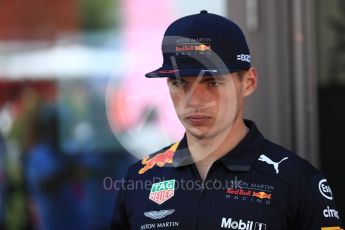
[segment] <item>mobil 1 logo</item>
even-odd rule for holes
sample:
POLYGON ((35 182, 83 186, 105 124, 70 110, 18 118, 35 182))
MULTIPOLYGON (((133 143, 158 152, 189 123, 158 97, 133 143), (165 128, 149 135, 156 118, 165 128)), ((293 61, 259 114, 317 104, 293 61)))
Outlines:
POLYGON ((221 221, 221 228, 229 229, 248 230, 266 230, 266 224, 258 222, 250 221, 244 221, 241 219, 237 221, 231 218, 229 218, 223 217, 221 221))

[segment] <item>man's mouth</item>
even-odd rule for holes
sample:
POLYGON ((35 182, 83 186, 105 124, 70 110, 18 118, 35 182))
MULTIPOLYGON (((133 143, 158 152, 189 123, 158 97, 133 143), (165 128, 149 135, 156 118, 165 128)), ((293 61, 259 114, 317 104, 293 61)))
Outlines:
POLYGON ((186 116, 186 121, 190 124, 194 126, 196 126, 205 125, 211 118, 210 116, 204 115, 190 115, 186 116))

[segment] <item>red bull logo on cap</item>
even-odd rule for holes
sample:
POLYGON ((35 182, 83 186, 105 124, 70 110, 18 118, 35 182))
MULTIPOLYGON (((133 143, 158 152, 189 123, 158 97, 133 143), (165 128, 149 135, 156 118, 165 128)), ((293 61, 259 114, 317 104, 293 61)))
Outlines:
POLYGON ((252 196, 262 199, 271 199, 272 194, 270 194, 260 191, 262 192, 253 192, 252 196))
POLYGON ((199 50, 200 51, 204 51, 211 50, 210 46, 205 45, 203 44, 199 44, 201 45, 197 45, 193 48, 197 51, 199 50))
POLYGON ((213 46, 212 43, 212 39, 208 37, 198 37, 188 38, 186 37, 182 38, 183 37, 176 39, 175 52, 176 55, 200 56, 204 56, 206 55, 208 56, 213 54, 211 47, 213 46))
POLYGON ((142 161, 142 163, 144 166, 144 167, 140 169, 138 173, 141 174, 143 174, 150 169, 151 169, 156 165, 160 167, 162 167, 166 164, 168 163, 172 163, 174 154, 175 153, 179 143, 178 141, 177 143, 173 144, 169 149, 162 153, 160 153, 156 155, 151 158, 148 157, 150 156, 145 157, 142 161))

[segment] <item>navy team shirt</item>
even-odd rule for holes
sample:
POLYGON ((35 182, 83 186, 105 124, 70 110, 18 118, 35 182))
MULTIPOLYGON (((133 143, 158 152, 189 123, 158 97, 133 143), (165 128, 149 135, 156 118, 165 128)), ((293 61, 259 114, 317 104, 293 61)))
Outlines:
POLYGON ((129 169, 126 179, 116 186, 120 189, 111 224, 112 229, 121 230, 134 229, 138 230, 155 229, 205 230, 222 229, 257 230, 341 230, 341 223, 332 192, 323 174, 297 155, 265 139, 252 121, 244 120, 250 130, 244 139, 232 150, 213 164, 209 171, 206 180, 202 181, 195 165, 192 161, 185 136, 181 141, 147 157, 135 164, 129 169))

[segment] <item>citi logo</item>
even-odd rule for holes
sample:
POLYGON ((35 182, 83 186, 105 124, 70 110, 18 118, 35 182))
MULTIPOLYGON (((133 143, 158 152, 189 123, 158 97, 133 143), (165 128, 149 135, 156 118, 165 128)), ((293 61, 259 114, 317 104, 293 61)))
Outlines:
POLYGON ((324 217, 329 218, 335 217, 335 218, 339 219, 338 211, 334 209, 330 209, 328 205, 327 208, 323 210, 323 213, 324 217))
POLYGON ((222 220, 221 224, 221 228, 233 229, 244 230, 266 230, 266 224, 257 222, 254 223, 253 221, 244 221, 241 219, 238 221, 233 221, 233 219, 231 218, 227 218, 223 217, 222 220))

